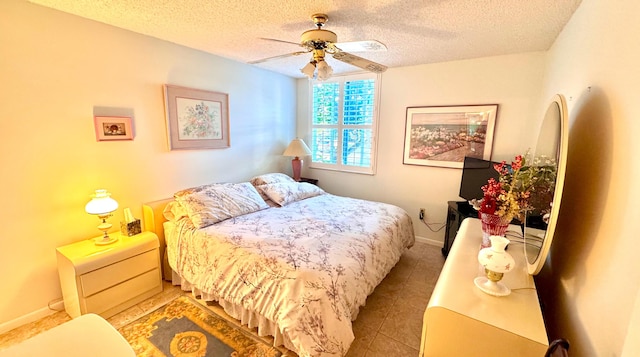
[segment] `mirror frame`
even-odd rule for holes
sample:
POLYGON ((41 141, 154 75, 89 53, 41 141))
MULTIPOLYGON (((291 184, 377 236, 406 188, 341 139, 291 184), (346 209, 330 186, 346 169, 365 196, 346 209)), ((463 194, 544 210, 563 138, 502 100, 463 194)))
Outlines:
POLYGON ((527 254, 527 227, 525 226, 523 248, 529 274, 534 275, 538 274, 544 265, 555 233, 559 212, 563 190, 566 169, 568 145, 568 118, 566 100, 562 94, 555 94, 548 108, 545 112, 545 116, 539 128, 542 128, 548 111, 551 105, 556 105, 559 113, 560 127, 557 158, 557 173, 551 210, 548 225, 538 255, 532 262, 527 254))

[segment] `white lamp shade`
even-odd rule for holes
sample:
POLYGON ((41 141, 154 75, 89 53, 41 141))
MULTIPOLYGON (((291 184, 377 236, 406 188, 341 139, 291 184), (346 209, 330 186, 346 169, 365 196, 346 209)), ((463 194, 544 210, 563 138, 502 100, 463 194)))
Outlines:
POLYGON ((314 63, 313 62, 309 62, 306 66, 301 69, 301 72, 306 75, 309 79, 313 79, 315 70, 316 68, 314 63))
POLYGON ((92 200, 85 205, 85 211, 90 214, 97 215, 104 215, 110 213, 114 211, 118 208, 118 204, 115 200, 110 197, 111 194, 104 189, 98 189, 95 194, 91 196, 92 200))
POLYGON ((307 156, 313 154, 309 148, 302 139, 295 138, 297 139, 293 139, 285 151, 284 150, 283 156, 298 157, 307 156))
POLYGON ((333 72, 333 69, 324 61, 319 61, 317 65, 317 79, 321 81, 328 79, 332 76, 333 72))

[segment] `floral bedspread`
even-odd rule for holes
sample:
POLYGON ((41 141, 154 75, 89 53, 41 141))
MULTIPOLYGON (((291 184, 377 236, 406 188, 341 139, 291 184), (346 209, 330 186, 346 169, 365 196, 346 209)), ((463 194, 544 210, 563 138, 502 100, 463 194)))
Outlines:
POLYGON ((354 338, 351 324, 368 296, 397 262, 404 251, 415 243, 411 219, 403 209, 392 205, 324 194, 285 205, 267 209, 229 219, 198 230, 194 229, 188 219, 180 219, 173 231, 182 233, 179 237, 166 235, 170 265, 180 276, 202 291, 256 312, 276 323, 282 334, 289 339, 300 356, 344 356, 354 338))

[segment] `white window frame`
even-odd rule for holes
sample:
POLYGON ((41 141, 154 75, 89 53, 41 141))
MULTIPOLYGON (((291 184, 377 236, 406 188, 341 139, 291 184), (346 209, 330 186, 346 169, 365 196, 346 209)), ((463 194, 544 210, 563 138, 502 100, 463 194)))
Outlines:
POLYGON ((378 138, 379 116, 381 78, 381 74, 368 73, 339 76, 334 76, 321 83, 340 82, 340 95, 341 97, 338 118, 338 124, 334 125, 313 125, 313 105, 314 101, 313 94, 313 85, 318 82, 314 81, 310 81, 309 88, 309 128, 308 137, 313 138, 313 128, 325 128, 329 129, 336 128, 339 134, 337 143, 338 159, 336 164, 322 163, 313 161, 313 156, 310 160, 310 168, 317 169, 331 170, 345 172, 375 175, 376 171, 378 138), (374 98, 373 121, 372 125, 347 125, 343 124, 343 113, 344 103, 343 90, 345 82, 365 79, 375 79, 374 98), (371 155, 370 159, 371 163, 371 167, 366 167, 347 165, 342 164, 342 131, 345 129, 367 129, 371 127, 371 155))

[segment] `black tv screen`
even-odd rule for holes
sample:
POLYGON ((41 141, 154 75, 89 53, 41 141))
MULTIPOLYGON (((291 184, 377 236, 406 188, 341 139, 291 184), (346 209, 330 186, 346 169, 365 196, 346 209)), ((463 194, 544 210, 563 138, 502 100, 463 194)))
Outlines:
POLYGON ((494 162, 471 157, 465 157, 464 160, 462 176, 459 196, 468 201, 472 199, 480 199, 484 196, 481 187, 487 184, 489 178, 498 179, 499 173, 494 168, 494 162))

